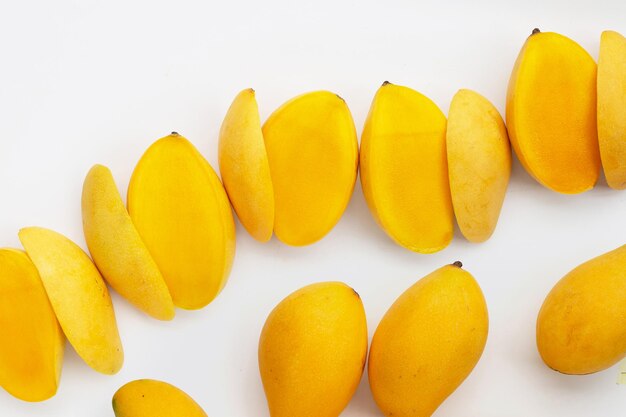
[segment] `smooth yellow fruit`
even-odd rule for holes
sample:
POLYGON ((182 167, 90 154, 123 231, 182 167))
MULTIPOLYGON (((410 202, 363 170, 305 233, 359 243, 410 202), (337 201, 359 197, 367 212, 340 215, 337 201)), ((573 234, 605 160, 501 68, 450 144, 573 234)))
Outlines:
POLYGON ((520 161, 531 176, 548 188, 561 193, 571 194, 580 193, 593 188, 599 176, 600 162, 596 121, 596 65, 593 59, 580 45, 568 38, 559 34, 535 30, 525 43, 517 59, 509 82, 506 109, 506 121, 511 142, 520 161))
POLYGON ((373 337, 369 358, 369 382, 375 401, 380 409, 386 416, 403 417, 430 417, 444 400, 464 381, 479 360, 485 346, 488 332, 488 316, 486 304, 480 288, 472 276, 461 268, 460 261, 437 270, 420 280, 401 295, 390 308, 381 321, 373 337))
POLYGON ((626 245, 590 260, 575 268, 559 281, 547 296, 538 315, 536 333, 538 350, 544 362, 551 368, 564 374, 587 374, 603 370, 615 364, 626 356, 626 245))
POLYGON ((197 403, 188 395, 178 388, 165 382, 147 379, 143 379, 130 382, 121 387, 113 396, 112 405, 116 417, 207 417, 207 415, 197 403))
POLYGON ((491 236, 496 226, 510 177, 511 167, 511 150, 505 125, 497 109, 485 98, 474 91, 464 89, 457 92, 452 100, 449 111, 446 137, 449 177, 452 201, 458 225, 464 236, 471 242, 483 242, 491 236))
POLYGON ((86 176, 83 187, 82 204, 83 229, 87 245, 95 263, 104 278, 114 289, 138 308, 155 318, 162 320, 171 320, 175 314, 174 306, 163 277, 130 219, 110 171, 106 166, 94 165, 86 176))
POLYGON ((340 282, 325 282, 307 286, 291 294, 277 305, 266 320, 259 342, 259 366, 271 417, 337 417, 347 405, 355 392, 361 378, 366 358, 368 337, 365 313, 360 297, 353 289, 340 282))
POLYGON ((0 385, 13 396, 26 401, 43 401, 50 398, 56 394, 61 372, 65 339, 56 318, 36 268, 24 252, 13 249, 0 249, 0 385))
POLYGON ((231 269, 235 251, 235 229, 230 205, 222 184, 209 164, 189 141, 180 135, 174 133, 156 141, 144 154, 133 172, 128 190, 128 207, 130 216, 143 240, 165 279, 175 305, 185 309, 198 309, 204 307, 216 297, 224 286, 231 269))
POLYGON ((360 159, 361 181, 367 203, 375 218, 388 235, 399 244, 415 252, 430 253, 446 248, 453 236, 453 212, 451 200, 446 151, 446 117, 430 99, 411 89, 385 82, 376 94, 369 112, 362 135, 360 159))
POLYGON ((38 270, 54 311, 67 338, 80 357, 93 369, 104 374, 115 374, 121 369, 124 357, 112 303, 106 285, 97 269, 89 257, 81 248, 64 236, 51 230, 38 227, 29 227, 19 230, 19 237, 26 251, 38 270))
POLYGON ((626 189, 626 38, 614 31, 604 31, 601 36, 597 80, 597 112, 598 134, 602 163, 607 182, 610 187, 616 189, 626 189))
POLYGON ((255 239, 264 243, 271 239, 274 225, 274 194, 269 164, 260 121, 258 107, 253 89, 247 89, 240 92, 231 105, 222 124, 219 139, 219 164, 224 186, 231 202, 242 224, 255 239))
POLYGON ((269 162, 275 201, 274 231, 278 239, 287 244, 297 246, 314 243, 328 233, 340 219, 348 204, 356 181, 358 162, 358 144, 354 123, 349 109, 344 100, 335 94, 325 91, 318 91, 299 96, 282 105, 267 120, 262 129, 269 162))

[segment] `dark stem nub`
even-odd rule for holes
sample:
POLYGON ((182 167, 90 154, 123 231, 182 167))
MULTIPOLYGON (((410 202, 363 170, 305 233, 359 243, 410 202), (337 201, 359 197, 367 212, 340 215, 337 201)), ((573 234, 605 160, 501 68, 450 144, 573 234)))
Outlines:
POLYGON ((452 266, 459 267, 457 268, 462 268, 463 265, 461 261, 456 261, 452 263, 452 266))
POLYGON ((385 85, 391 84, 389 81, 384 81, 382 84, 382 86, 387 86, 385 85))
POLYGON ((171 134, 172 135, 179 135, 176 131, 172 131, 171 134))
POLYGON ((539 28, 534 28, 532 31, 531 35, 533 35, 541 32, 539 28))

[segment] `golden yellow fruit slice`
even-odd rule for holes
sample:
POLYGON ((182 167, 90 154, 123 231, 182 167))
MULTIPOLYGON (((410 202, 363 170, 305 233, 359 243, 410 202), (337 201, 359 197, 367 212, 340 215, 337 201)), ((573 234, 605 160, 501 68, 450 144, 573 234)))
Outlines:
POLYGON ((231 105, 221 127, 219 139, 219 165, 224 186, 231 202, 242 224, 257 241, 266 242, 271 239, 274 225, 274 193, 267 154, 265 146, 254 89, 247 89, 240 92, 231 105))
POLYGON ((511 150, 505 125, 497 109, 484 97, 474 91, 462 89, 453 98, 449 110, 446 139, 450 187, 453 206, 459 228, 465 237, 472 242, 481 242, 487 240, 492 234, 496 226, 510 177, 511 167, 511 150))
POLYGON ((230 205, 222 184, 210 165, 191 143, 180 135, 174 133, 156 141, 143 155, 133 172, 128 190, 128 208, 131 219, 164 277, 175 305, 185 309, 198 309, 204 307, 216 297, 224 286, 230 272, 235 252, 235 229, 230 205))
POLYGON ((38 227, 29 227, 19 230, 19 237, 26 251, 38 270, 54 311, 67 338, 78 354, 92 369, 105 374, 115 374, 121 369, 124 357, 112 303, 106 285, 97 269, 89 257, 81 248, 64 236, 51 230, 38 227))
POLYGON ((262 331, 259 343, 259 367, 271 417, 338 417, 355 393, 362 375, 367 354, 368 335, 365 313, 360 297, 351 287, 339 282, 324 282, 307 286, 296 291, 280 302, 269 315, 262 331))
POLYGON ((466 379, 480 359, 486 343, 488 332, 488 316, 487 307, 481 289, 473 277, 461 268, 460 261, 437 270, 423 278, 403 293, 389 309, 379 324, 373 337, 369 357, 368 372, 371 391, 378 406, 385 416, 406 417, 430 417, 441 404, 466 379))
POLYGON ((596 65, 593 59, 580 45, 568 38, 556 33, 543 33, 535 30, 525 43, 517 59, 509 82, 506 111, 506 121, 511 142, 520 161, 531 176, 548 188, 561 193, 570 194, 580 193, 593 188, 599 176, 600 162, 596 121, 596 65))
POLYGON ((59 326, 55 315, 36 268, 24 252, 13 249, 0 249, 0 385, 12 395, 24 401, 43 401, 50 398, 56 394, 61 372, 65 338, 59 326))
POLYGON ((114 395, 112 401, 112 406, 116 417, 207 417, 207 415, 197 403, 188 395, 178 388, 168 383, 155 380, 145 379, 130 382, 121 387, 114 395))
POLYGON ((262 129, 269 161, 275 201, 274 231, 278 239, 287 244, 297 246, 314 243, 328 233, 338 221, 348 205, 356 180, 358 161, 358 144, 353 120, 349 109, 344 100, 335 94, 327 91, 318 91, 299 96, 285 103, 268 118, 262 129))
POLYGON ((162 320, 171 320, 175 314, 174 305, 164 280, 157 266, 130 219, 110 171, 106 166, 94 165, 88 173, 84 181, 82 197, 82 207, 83 227, 87 245, 95 263, 104 278, 114 289, 138 308, 155 318, 162 320))
POLYGON ((415 252, 430 253, 446 248, 453 236, 453 212, 451 200, 446 151, 446 118, 435 103, 415 90, 385 82, 375 95, 363 131, 360 158, 361 181, 365 197, 371 212, 388 235, 399 244, 415 252))
POLYGON ((598 64, 597 87, 597 112, 598 134, 602 163, 607 182, 610 187, 616 189, 626 189, 626 38, 614 31, 604 31, 601 37, 598 64))

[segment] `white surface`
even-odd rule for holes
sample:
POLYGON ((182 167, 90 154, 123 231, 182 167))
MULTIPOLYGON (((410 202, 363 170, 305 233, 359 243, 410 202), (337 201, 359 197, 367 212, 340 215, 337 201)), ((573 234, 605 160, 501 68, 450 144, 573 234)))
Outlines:
MULTIPOLYGON (((106 2, 102 1, 4 2, 1 8, 0 118, 3 127, 0 142, 0 246, 18 246, 17 229, 31 224, 58 229, 85 247, 81 229, 80 196, 83 178, 92 163, 104 163, 111 168, 123 194, 136 161, 151 142, 175 129, 190 139, 216 168, 216 138, 223 115, 239 89, 255 87, 263 119, 285 100, 308 90, 329 89, 341 94, 351 107, 359 133, 374 93, 384 79, 414 87, 434 99, 446 113, 451 97, 459 87, 472 88, 484 94, 503 111, 506 86, 515 57, 532 27, 557 31, 574 38, 597 57, 600 32, 610 28, 626 33, 626 2, 554 2, 549 6, 530 0, 492 6, 476 1, 463 4, 321 0, 293 6, 291 1, 232 2, 106 2)), ((220 298, 197 313, 180 311, 171 324, 148 319, 115 294, 114 300, 126 356, 124 370, 112 377, 94 373, 68 347, 59 393, 45 404, 24 404, 0 390, 0 416, 111 417, 110 397, 121 384, 139 377, 160 378, 176 384, 195 397, 211 417, 268 416, 256 361, 258 335, 268 312, 288 293, 306 284, 323 280, 344 280, 360 292, 367 311, 370 334, 394 299, 417 279, 446 263, 460 259, 482 284, 489 306, 491 327, 484 356, 468 380, 444 404, 435 415, 475 417, 623 416, 626 411, 626 387, 616 385, 617 367, 589 377, 566 377, 551 371, 541 363, 534 345, 534 324, 539 305, 556 280, 580 262, 625 243, 626 192, 610 191, 602 181, 594 190, 579 196, 561 196, 539 186, 516 164, 496 234, 487 243, 472 246, 457 233, 450 247, 434 255, 417 255, 395 245, 373 222, 358 185, 347 211, 333 231, 317 245, 292 249, 274 240, 265 246, 254 242, 238 224, 237 256, 230 280, 220 298)), ((365 379, 343 416, 378 416, 365 379)))

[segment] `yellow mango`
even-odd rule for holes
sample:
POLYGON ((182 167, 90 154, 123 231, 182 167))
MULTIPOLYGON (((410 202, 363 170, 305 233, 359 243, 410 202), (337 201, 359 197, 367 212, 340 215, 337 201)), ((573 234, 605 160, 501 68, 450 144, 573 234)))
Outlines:
POLYGON ((261 333, 259 345, 259 366, 271 417, 337 417, 348 404, 359 384, 366 360, 368 336, 365 312, 359 295, 351 288, 341 282, 325 282, 307 286, 293 293, 280 302, 269 315, 261 333))
POLYGON ((25 401, 43 401, 50 398, 56 394, 60 379, 65 339, 49 301, 37 270, 25 252, 13 249, 0 249, 0 385, 13 396, 25 401))
POLYGON ((621 190, 626 188, 626 38, 614 31, 604 31, 601 36, 597 80, 597 112, 598 134, 602 164, 608 185, 612 188, 621 190))
POLYGON ((261 242, 266 242, 271 239, 274 225, 274 195, 269 163, 265 146, 254 89, 247 89, 240 92, 231 105, 221 126, 218 149, 220 170, 225 188, 231 202, 242 224, 255 239, 261 242))
POLYGON ((224 287, 231 269, 235 251, 235 230, 231 209, 224 189, 219 179, 209 164, 189 141, 175 132, 158 140, 145 152, 133 172, 128 190, 128 208, 131 219, 164 277, 175 305, 185 309, 199 309, 211 302, 224 287))
POLYGON ((130 219, 110 171, 106 166, 94 165, 88 173, 84 181, 82 197, 82 208, 83 226, 86 242, 94 262, 105 279, 114 289, 138 308, 155 318, 162 320, 171 320, 175 314, 173 302, 161 273, 130 219))
POLYGON ((603 370, 615 364, 626 356, 626 245, 581 264, 566 275, 555 285, 546 298, 541 308, 537 319, 536 334, 537 347, 544 362, 551 368, 564 374, 588 374, 603 370))
POLYGON ((482 291, 472 276, 461 268, 460 261, 451 265, 445 266, 426 276, 403 293, 394 303, 382 319, 374 335, 370 351, 368 369, 370 386, 377 405, 386 416, 403 417, 430 417, 440 405, 468 376, 482 355, 488 332, 488 313, 482 291))
POLYGON ((506 128, 498 111, 486 98, 473 91, 464 89, 457 92, 453 98, 449 110, 446 139, 449 176, 451 195, 454 211, 460 230, 467 240, 474 242, 483 242, 491 236, 496 226, 510 177, 511 167, 511 151, 506 128))
POLYGON ((391 238, 404 247, 420 253, 432 253, 447 247, 453 236, 453 212, 451 200, 446 151, 446 118, 435 103, 415 90, 385 82, 377 92, 368 114, 362 136, 360 157, 361 183, 367 203, 376 220, 391 238))
POLYGON ((207 415, 197 403, 188 395, 178 388, 165 382, 147 379, 142 379, 130 382, 121 387, 114 395, 112 401, 112 406, 116 417, 207 417, 207 415))
POLYGON ((267 153, 274 192, 275 208, 274 231, 278 239, 289 245, 300 246, 314 243, 328 233, 340 219, 348 204, 356 181, 358 162, 358 144, 354 123, 349 109, 342 98, 330 92, 318 91, 299 96, 282 105, 267 119, 262 129, 267 153))
POLYGON ((124 357, 112 303, 106 285, 96 267, 88 256, 80 247, 64 236, 51 230, 38 227, 29 227, 19 230, 19 239, 38 270, 53 309, 67 338, 78 354, 92 369, 105 374, 115 374, 121 369, 124 357))
POLYGON ((599 176, 600 162, 596 121, 596 65, 592 57, 577 43, 560 34, 548 32, 543 33, 535 29, 524 45, 517 59, 509 82, 506 107, 506 120, 510 139, 517 156, 528 173, 544 186, 558 192, 568 194, 580 193, 593 188, 599 176))

